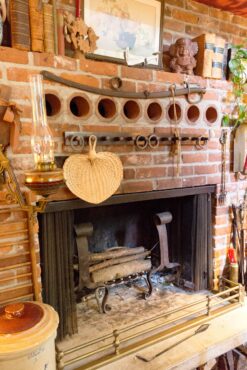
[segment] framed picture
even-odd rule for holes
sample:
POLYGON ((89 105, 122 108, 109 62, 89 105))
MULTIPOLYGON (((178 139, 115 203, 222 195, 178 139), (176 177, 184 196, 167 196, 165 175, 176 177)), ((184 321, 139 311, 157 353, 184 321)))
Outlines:
POLYGON ((88 56, 98 59, 110 60, 125 63, 129 65, 134 65, 142 63, 159 67, 161 67, 161 61, 163 17, 163 0, 83 0, 83 15, 85 23, 94 30, 99 37, 97 41, 97 48, 94 54, 88 56))

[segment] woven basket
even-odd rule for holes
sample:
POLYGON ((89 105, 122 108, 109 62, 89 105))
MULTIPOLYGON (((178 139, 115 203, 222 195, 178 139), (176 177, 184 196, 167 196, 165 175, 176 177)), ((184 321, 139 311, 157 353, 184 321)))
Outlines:
POLYGON ((79 154, 70 156, 65 162, 63 169, 64 171, 64 178, 70 191, 78 197, 90 203, 97 204, 102 202, 114 194, 120 185, 123 175, 123 167, 119 158, 115 154, 107 152, 102 152, 96 153, 95 149, 96 147, 97 139, 93 134, 89 139, 89 154, 79 154))

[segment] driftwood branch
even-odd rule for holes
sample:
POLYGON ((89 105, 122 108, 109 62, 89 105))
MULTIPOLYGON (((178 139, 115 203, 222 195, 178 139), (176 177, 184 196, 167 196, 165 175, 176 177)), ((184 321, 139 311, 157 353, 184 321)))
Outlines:
POLYGON ((145 252, 125 257, 116 258, 110 259, 100 263, 93 265, 89 267, 89 271, 90 273, 104 268, 106 267, 124 263, 135 260, 144 259, 149 255, 150 255, 150 251, 145 252))

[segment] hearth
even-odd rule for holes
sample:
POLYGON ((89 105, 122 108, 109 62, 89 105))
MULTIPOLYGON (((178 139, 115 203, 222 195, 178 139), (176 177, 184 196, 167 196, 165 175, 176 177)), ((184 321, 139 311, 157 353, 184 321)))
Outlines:
MULTIPOLYGON (((116 296, 121 295, 121 289, 125 291, 121 298, 126 301, 126 307, 122 312, 131 311, 128 295, 132 295, 133 307, 145 307, 144 311, 150 311, 146 316, 151 321, 156 320, 157 316, 163 319, 169 317, 167 309, 179 311, 181 307, 167 305, 167 292, 177 294, 174 283, 188 291, 204 291, 204 297, 195 295, 192 300, 190 294, 180 291, 182 301, 190 307, 197 301, 201 302, 199 312, 209 309, 209 300, 205 291, 210 289, 212 281, 211 211, 211 199, 215 189, 214 186, 199 187, 147 192, 135 194, 115 195, 101 205, 94 206, 78 200, 53 202, 49 204, 44 214, 39 217, 40 235, 43 299, 57 310, 60 316, 59 345, 66 343, 67 350, 77 346, 76 339, 81 336, 83 324, 86 320, 91 322, 92 326, 98 325, 98 319, 93 324, 93 317, 102 317, 103 322, 116 312, 116 296), (150 299, 150 308, 149 299, 140 301, 139 296, 145 289, 143 282, 139 277, 148 271, 139 271, 134 278, 130 288, 126 290, 126 278, 110 282, 109 306, 113 309, 105 314, 99 314, 93 292, 88 286, 81 286, 80 276, 86 271, 80 271, 79 260, 83 256, 78 255, 77 244, 78 230, 82 225, 92 227, 90 235, 84 236, 84 243, 88 243, 87 247, 90 254, 94 255, 113 247, 137 248, 142 247, 150 254, 152 275, 151 279, 155 293, 150 299), (165 215, 172 215, 172 220, 166 224, 169 254, 166 258, 166 268, 159 268, 164 260, 159 245, 163 243, 157 229, 157 218, 165 215), (175 274, 169 267, 176 267, 175 274), (156 302, 158 307, 154 310, 156 302), (84 316, 80 314, 84 310, 84 316)), ((126 313, 125 327, 132 326, 126 313)), ((109 338, 114 338, 114 331, 105 335, 109 338)), ((89 342, 105 340, 90 337, 89 342)), ((134 320, 133 325, 141 325, 134 320)), ((188 319, 192 317, 189 309, 188 319)), ((118 334, 114 341, 118 343, 118 334)), ((171 324, 176 318, 172 316, 171 324)))
MULTIPOLYGON (((135 370, 143 367, 144 363, 136 360, 139 356, 140 351, 144 349, 149 353, 149 357, 153 357, 152 346, 159 342, 174 337, 173 343, 177 341, 177 337, 188 330, 197 329, 202 325, 210 326, 211 321, 221 315, 225 315, 234 309, 241 307, 244 295, 240 285, 229 281, 224 278, 220 279, 221 289, 220 293, 213 294, 207 290, 196 292, 187 292, 169 284, 165 284, 161 275, 155 277, 154 285, 155 291, 148 301, 137 300, 136 293, 140 285, 131 288, 124 286, 114 288, 111 296, 112 312, 103 316, 98 312, 94 300, 79 305, 77 310, 78 316, 78 333, 71 338, 67 338, 57 344, 57 350, 58 368, 67 370, 74 369, 82 370, 104 368, 108 369, 108 365, 134 353, 135 370)), ((150 365, 149 369, 156 369, 155 365, 150 365)), ((121 365, 124 370, 125 361, 121 365)), ((178 368, 183 370, 183 365, 178 368)), ((204 363, 198 361, 198 365, 204 363)), ((115 369, 114 363, 111 368, 115 369)))

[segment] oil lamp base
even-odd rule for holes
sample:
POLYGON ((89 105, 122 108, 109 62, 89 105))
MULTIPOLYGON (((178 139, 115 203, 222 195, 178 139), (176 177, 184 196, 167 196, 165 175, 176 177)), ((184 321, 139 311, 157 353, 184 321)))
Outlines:
POLYGON ((39 195, 46 197, 50 195, 55 193, 58 189, 64 182, 63 175, 63 170, 61 169, 52 169, 54 170, 44 171, 34 170, 26 172, 25 175, 25 185, 32 191, 39 195))

